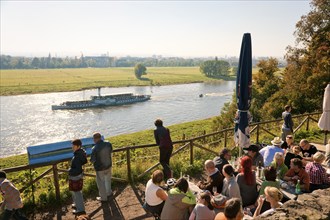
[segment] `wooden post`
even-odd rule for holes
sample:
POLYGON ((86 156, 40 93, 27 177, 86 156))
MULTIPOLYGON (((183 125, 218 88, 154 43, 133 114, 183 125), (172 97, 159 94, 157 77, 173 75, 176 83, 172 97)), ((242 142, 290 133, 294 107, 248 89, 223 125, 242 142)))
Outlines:
POLYGON ((309 129, 309 120, 310 116, 308 114, 307 118, 306 127, 306 131, 310 130, 309 129))
POLYGON ((56 200, 59 201, 60 201, 60 193, 59 180, 57 166, 57 164, 53 164, 53 166, 51 167, 53 167, 54 183, 56 196, 56 200))
POLYGON ((259 124, 257 124, 257 132, 256 143, 259 143, 259 124))
POLYGON ((190 141, 190 165, 193 165, 194 158, 193 157, 193 141, 190 141))
POLYGON ((185 134, 183 132, 182 139, 183 140, 185 140, 185 134))
POLYGON ((127 166, 127 170, 128 180, 131 184, 132 180, 131 173, 131 169, 130 154, 130 150, 129 146, 126 150, 126 154, 127 166))
POLYGON ((224 134, 224 148, 228 147, 227 146, 227 131, 225 131, 224 134))

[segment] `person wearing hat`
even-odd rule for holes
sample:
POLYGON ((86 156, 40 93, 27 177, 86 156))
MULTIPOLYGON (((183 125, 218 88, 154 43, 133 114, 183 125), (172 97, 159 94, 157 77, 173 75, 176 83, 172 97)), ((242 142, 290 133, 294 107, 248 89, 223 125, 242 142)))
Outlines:
POLYGON ((220 171, 223 176, 222 170, 224 165, 229 164, 229 162, 227 161, 231 160, 231 152, 226 148, 225 148, 221 150, 219 156, 216 156, 213 160, 214 163, 216 168, 220 171))
POLYGON ((274 156, 276 152, 284 153, 284 150, 280 147, 283 142, 280 138, 281 137, 276 137, 271 141, 272 145, 269 145, 265 147, 259 151, 262 156, 263 156, 264 160, 264 166, 270 166, 270 165, 273 160, 274 156))
POLYGON ((260 164, 263 168, 264 166, 264 161, 263 157, 259 152, 259 147, 257 145, 253 144, 247 148, 243 148, 243 149, 248 151, 248 156, 250 156, 252 160, 252 169, 255 171, 260 164))

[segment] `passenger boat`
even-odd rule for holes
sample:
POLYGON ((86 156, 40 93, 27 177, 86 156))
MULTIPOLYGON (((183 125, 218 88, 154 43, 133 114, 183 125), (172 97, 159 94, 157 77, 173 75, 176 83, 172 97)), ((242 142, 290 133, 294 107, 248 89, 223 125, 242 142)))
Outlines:
POLYGON ((116 106, 121 105, 131 104, 133 103, 146 101, 150 99, 152 97, 149 95, 139 95, 131 93, 116 94, 110 95, 101 96, 100 91, 100 87, 98 90, 98 96, 91 96, 91 100, 75 101, 69 101, 62 103, 59 105, 52 105, 52 110, 73 109, 80 109, 96 107, 116 106))

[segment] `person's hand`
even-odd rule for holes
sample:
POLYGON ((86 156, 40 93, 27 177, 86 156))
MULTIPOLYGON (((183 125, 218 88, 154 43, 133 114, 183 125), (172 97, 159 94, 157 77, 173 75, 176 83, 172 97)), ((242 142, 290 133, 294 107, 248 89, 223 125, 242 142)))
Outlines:
POLYGON ((297 176, 293 176, 292 179, 293 180, 298 180, 299 178, 299 176, 295 175, 297 176))
POLYGON ((259 197, 258 202, 258 206, 262 206, 265 200, 265 197, 263 195, 259 197))

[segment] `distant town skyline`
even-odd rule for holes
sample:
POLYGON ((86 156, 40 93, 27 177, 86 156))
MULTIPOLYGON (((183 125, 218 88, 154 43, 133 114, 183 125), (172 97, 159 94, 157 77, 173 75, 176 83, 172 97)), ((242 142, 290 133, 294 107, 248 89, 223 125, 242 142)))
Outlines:
POLYGON ((1 3, 1 54, 16 56, 43 57, 50 55, 59 57, 72 56, 96 56, 109 53, 109 56, 135 56, 150 57, 154 55, 167 57, 171 56, 180 57, 226 57, 239 56, 241 40, 244 33, 251 33, 252 39, 252 49, 254 57, 282 57, 286 53, 285 49, 288 45, 295 46, 294 38, 295 25, 301 17, 310 11, 309 1, 26 1, 4 0, 1 3))

